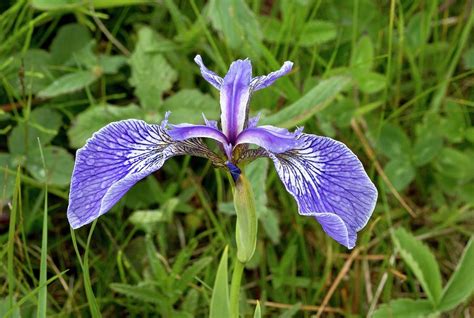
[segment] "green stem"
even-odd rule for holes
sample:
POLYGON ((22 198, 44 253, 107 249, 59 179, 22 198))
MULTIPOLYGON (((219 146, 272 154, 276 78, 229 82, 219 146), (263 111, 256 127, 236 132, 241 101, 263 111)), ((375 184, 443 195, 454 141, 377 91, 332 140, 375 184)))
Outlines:
POLYGON ((244 267, 244 263, 240 262, 236 256, 233 272, 231 284, 230 297, 230 312, 232 318, 239 318, 239 302, 240 288, 244 267))

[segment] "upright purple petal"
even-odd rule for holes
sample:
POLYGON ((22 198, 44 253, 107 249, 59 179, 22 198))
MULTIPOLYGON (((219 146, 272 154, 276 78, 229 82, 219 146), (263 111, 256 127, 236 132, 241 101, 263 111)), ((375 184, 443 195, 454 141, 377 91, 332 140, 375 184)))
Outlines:
POLYGON ((187 124, 187 123, 175 125, 170 125, 170 130, 169 128, 168 133, 174 140, 179 141, 186 140, 192 138, 210 138, 215 140, 225 145, 229 143, 225 135, 212 124, 211 122, 207 121, 208 125, 199 125, 187 124))
POLYGON ((204 79, 212 85, 219 90, 220 90, 223 82, 223 79, 215 73, 214 72, 209 70, 204 64, 200 55, 196 55, 196 56, 194 60, 198 65, 200 68, 201 73, 204 79))
POLYGON ((303 215, 314 216, 322 226, 325 232, 338 242, 350 249, 355 246, 357 234, 367 223, 375 207, 377 196, 376 188, 367 175, 361 163, 355 155, 342 143, 329 138, 306 134, 301 134, 299 139, 302 143, 295 148, 280 154, 268 153, 269 157, 273 160, 278 174, 288 191, 296 199, 299 209, 299 213, 303 215))
POLYGON ((302 143, 297 137, 300 133, 299 131, 292 133, 285 129, 267 125, 245 129, 245 130, 240 133, 235 143, 236 144, 255 144, 273 153, 282 153, 295 148, 302 143))
POLYGON ((252 69, 250 61, 248 59, 244 60, 238 60, 232 63, 222 85, 220 94, 221 114, 221 124, 223 132, 226 135, 230 142, 234 142, 238 134, 243 130, 247 115, 247 107, 249 102, 250 92, 250 86, 249 86, 252 74, 252 69))
POLYGON ((109 124, 96 133, 88 141, 85 146, 77 151, 76 161, 72 177, 67 215, 71 227, 77 228, 89 223, 106 212, 137 182, 146 176, 159 169, 167 159, 182 152, 176 147, 174 142, 161 125, 149 125, 139 120, 126 120, 109 124))
POLYGON ((289 61, 286 61, 279 70, 272 72, 267 75, 254 77, 251 81, 250 85, 252 90, 254 91, 265 88, 271 85, 279 78, 285 75, 289 72, 290 72, 293 66, 293 63, 289 61))

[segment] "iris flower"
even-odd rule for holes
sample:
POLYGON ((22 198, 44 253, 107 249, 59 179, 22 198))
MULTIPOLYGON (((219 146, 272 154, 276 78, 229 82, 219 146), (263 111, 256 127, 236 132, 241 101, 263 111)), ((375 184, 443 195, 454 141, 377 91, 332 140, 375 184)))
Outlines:
POLYGON ((249 59, 233 61, 224 79, 207 68, 198 54, 195 59, 205 80, 220 91, 220 101, 221 113, 220 122, 204 119, 204 124, 196 125, 185 123, 174 125, 168 123, 168 112, 161 124, 149 124, 140 120, 131 119, 111 123, 95 133, 77 153, 71 184, 67 215, 70 225, 75 229, 91 222, 111 209, 130 188, 140 180, 161 168, 166 160, 177 155, 193 155, 210 159, 215 166, 228 169, 235 181, 241 173, 239 165, 261 157, 270 157, 284 186, 297 202, 299 214, 314 217, 321 225, 324 231, 335 240, 350 249, 355 246, 357 234, 366 224, 374 209, 377 197, 377 190, 367 175, 361 163, 351 150, 342 143, 333 139, 305 133, 300 128, 292 132, 285 129, 267 125, 258 126, 259 117, 249 118, 249 101, 252 93, 269 86, 292 69, 293 63, 286 61, 279 70, 263 76, 252 77, 252 67, 249 59), (219 153, 214 152, 202 141, 203 137, 217 141, 219 153))

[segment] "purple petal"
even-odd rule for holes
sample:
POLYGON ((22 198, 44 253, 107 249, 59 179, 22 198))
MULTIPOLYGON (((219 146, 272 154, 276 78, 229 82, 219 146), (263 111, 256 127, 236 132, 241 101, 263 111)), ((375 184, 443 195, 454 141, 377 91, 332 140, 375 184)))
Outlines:
POLYGON ((200 55, 196 55, 194 61, 199 65, 201 73, 204 79, 216 88, 220 90, 223 82, 223 79, 215 73, 214 72, 209 70, 204 64, 200 55))
POLYGON ((221 112, 221 124, 223 132, 226 135, 230 142, 234 142, 238 134, 243 130, 247 114, 247 107, 250 95, 250 84, 252 69, 250 61, 247 59, 234 61, 231 65, 228 72, 224 78, 220 96, 221 112))
POLYGON ((173 140, 167 134, 165 129, 159 125, 149 125, 142 121, 136 120, 126 120, 109 124, 93 135, 84 147, 78 150, 72 178, 67 215, 71 227, 77 228, 89 223, 106 212, 137 182, 146 176, 159 169, 167 159, 180 153, 174 148, 173 140))
POLYGON ((253 128, 248 128, 239 134, 235 144, 242 144, 249 143, 258 145, 273 153, 282 153, 294 148, 303 143, 297 138, 300 132, 292 133, 285 129, 267 125, 253 128))
POLYGON ((377 196, 376 188, 367 175, 361 163, 351 150, 342 143, 329 138, 306 134, 301 134, 299 139, 302 143, 296 148, 281 154, 275 154, 269 153, 270 158, 274 161, 275 167, 280 178, 288 191, 296 199, 300 214, 314 216, 322 226, 325 232, 338 242, 350 249, 355 246, 357 232, 361 230, 367 223, 375 207, 377 196))
POLYGON ((186 140, 192 138, 210 138, 215 140, 225 145, 229 143, 225 135, 208 121, 209 125, 199 125, 187 124, 187 123, 175 125, 170 125, 170 130, 169 128, 168 133, 175 141, 181 141, 186 140))
POLYGON ((279 78, 285 75, 289 72, 290 72, 293 66, 293 63, 289 61, 286 61, 278 71, 276 71, 272 72, 267 75, 263 76, 258 76, 253 78, 250 85, 252 90, 254 91, 265 88, 271 85, 279 78))

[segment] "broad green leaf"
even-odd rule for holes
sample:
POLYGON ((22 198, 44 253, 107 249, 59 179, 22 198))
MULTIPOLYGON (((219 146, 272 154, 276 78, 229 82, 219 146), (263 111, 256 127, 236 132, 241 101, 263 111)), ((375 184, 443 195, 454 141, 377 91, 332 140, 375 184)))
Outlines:
POLYGON ((302 46, 310 47, 328 42, 335 39, 337 35, 337 29, 335 24, 331 22, 327 21, 317 20, 312 20, 305 23, 305 24, 302 30, 299 41, 298 43, 302 46))
POLYGON ((435 305, 439 303, 442 287, 441 275, 439 269, 438 264, 434 256, 426 245, 425 245, 411 234, 402 228, 398 228, 393 234, 394 241, 403 259, 407 264, 416 276, 432 304, 435 305))
POLYGON ((42 182, 46 181, 49 185, 64 186, 70 185, 69 184, 72 173, 74 164, 73 156, 64 149, 56 146, 48 146, 43 148, 43 152, 46 165, 46 172, 43 166, 41 158, 39 153, 39 149, 35 149, 28 154, 28 156, 26 168, 31 175, 36 179, 42 182))
POLYGON ((474 162, 472 161, 472 157, 468 156, 465 152, 452 148, 444 147, 440 152, 435 162, 434 163, 434 167, 442 174, 446 176, 460 180, 469 180, 474 177, 474 162))
POLYGON ((441 124, 439 128, 439 132, 448 140, 454 143, 458 143, 463 141, 464 137, 464 133, 467 125, 465 120, 468 116, 465 112, 465 108, 456 103, 451 102, 447 102, 444 109, 445 115, 441 120, 441 124))
POLYGON ((410 141, 408 137, 404 131, 398 126, 388 123, 386 123, 382 128, 379 135, 377 142, 377 146, 378 150, 388 157, 392 159, 396 159, 407 158, 411 152, 411 148, 410 141))
POLYGON ((474 47, 471 47, 464 52, 463 57, 463 63, 465 68, 468 69, 474 69, 474 47))
POLYGON ((137 106, 132 104, 127 106, 99 105, 93 106, 78 115, 67 133, 69 138, 71 147, 76 148, 82 147, 91 136, 97 131, 111 122, 128 119, 142 119, 143 115, 143 111, 137 106))
POLYGON ((300 124, 301 124, 326 107, 347 87, 351 81, 350 78, 342 76, 336 76, 322 81, 302 97, 294 103, 286 107, 282 110, 266 118, 262 119, 262 123, 288 128, 292 128, 300 124))
POLYGON ((230 311, 228 283, 228 247, 226 246, 222 255, 217 271, 212 294, 210 308, 210 318, 230 317, 230 311))
POLYGON ((352 69, 356 71, 357 73, 362 72, 368 72, 372 70, 373 66, 374 54, 374 50, 372 42, 369 36, 366 35, 361 38, 356 45, 352 53, 350 64, 352 69))
POLYGON ((170 121, 174 123, 193 123, 195 124, 203 122, 202 113, 209 119, 213 119, 215 120, 219 118, 219 105, 216 100, 209 95, 201 93, 201 92, 195 89, 183 89, 174 95, 166 99, 163 104, 163 108, 171 112, 170 121))
POLYGON ((127 297, 133 298, 140 301, 145 302, 152 303, 163 307, 165 303, 164 302, 165 296, 156 289, 154 284, 148 283, 140 283, 137 285, 133 285, 118 283, 113 283, 109 285, 111 289, 116 292, 122 294, 127 297))
POLYGON ((336 25, 329 21, 315 20, 309 21, 303 25, 301 29, 296 32, 297 36, 293 33, 289 34, 282 34, 283 22, 275 18, 264 16, 260 17, 263 28, 263 34, 266 41, 273 43, 297 44, 304 47, 309 47, 322 44, 330 41, 336 38, 337 34, 337 30, 336 25))
POLYGON ((382 74, 374 72, 365 72, 361 73, 356 73, 355 77, 357 80, 360 90, 365 93, 370 94, 375 93, 381 91, 385 87, 386 83, 386 77, 382 74))
POLYGON ((4 169, 8 169, 14 171, 15 169, 12 163, 11 156, 9 153, 0 153, 0 204, 2 204, 3 200, 8 200, 13 194, 14 189, 15 179, 14 175, 9 174, 6 170, 5 172, 4 169))
POLYGON ((428 10, 422 10, 411 17, 406 28, 405 32, 407 47, 411 49, 415 54, 420 49, 421 49, 426 42, 430 34, 431 26, 428 24, 431 22, 426 20, 429 19, 428 10))
POLYGON ((443 145, 442 139, 437 135, 420 134, 416 140, 413 147, 413 161, 416 166, 421 166, 426 164, 430 162, 440 151, 443 145))
POLYGON ((468 298, 474 293, 474 237, 471 237, 465 248, 462 256, 458 263, 456 268, 444 289, 441 298, 438 308, 443 311, 451 310, 468 298))
POLYGON ((122 66, 126 64, 127 60, 125 56, 119 55, 109 56, 111 55, 100 54, 102 55, 99 55, 98 63, 102 70, 105 74, 116 74, 122 66))
POLYGON ((151 28, 147 27, 142 27, 138 33, 138 41, 134 51, 129 60, 131 71, 130 83, 135 89, 135 94, 139 99, 142 107, 146 109, 151 109, 158 110, 161 106, 163 93, 167 91, 171 88, 177 77, 176 71, 169 65, 164 56, 154 50, 150 50, 150 47, 155 45, 159 46, 159 42, 157 36, 151 28))
POLYGON ((12 154, 21 154, 23 155, 30 151, 34 151, 38 150, 38 144, 37 139, 39 138, 42 145, 48 144, 57 134, 62 123, 61 116, 59 113, 49 108, 43 107, 32 110, 27 123, 21 122, 14 128, 8 138, 8 145, 9 149, 12 154))
POLYGON ((391 182, 397 191, 400 191, 406 188, 411 182, 415 178, 416 172, 410 161, 402 158, 402 159, 395 158, 389 161, 385 166, 384 171, 391 182))
POLYGON ((437 316, 436 313, 431 304, 428 300, 397 299, 390 302, 390 303, 381 305, 374 313, 373 318, 417 318, 428 317, 432 316, 433 318, 437 316))
POLYGON ((242 49, 243 46, 249 45, 256 45, 262 37, 259 24, 254 14, 249 8, 244 0, 210 0, 208 8, 208 14, 214 28, 222 33, 225 42, 233 49, 242 49))
POLYGON ((50 98, 65 94, 71 93, 82 89, 90 85, 97 79, 100 74, 96 74, 91 71, 79 71, 62 76, 58 78, 48 86, 42 90, 38 93, 38 97, 46 98, 50 98))
POLYGON ((50 47, 51 56, 51 60, 54 65, 60 65, 64 64, 73 58, 75 54, 89 44, 92 38, 88 29, 83 25, 75 23, 70 23, 72 24, 67 24, 61 27, 57 33, 50 47))

